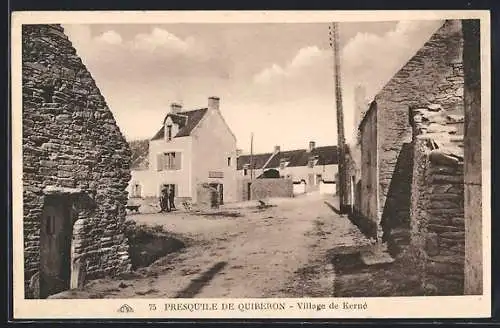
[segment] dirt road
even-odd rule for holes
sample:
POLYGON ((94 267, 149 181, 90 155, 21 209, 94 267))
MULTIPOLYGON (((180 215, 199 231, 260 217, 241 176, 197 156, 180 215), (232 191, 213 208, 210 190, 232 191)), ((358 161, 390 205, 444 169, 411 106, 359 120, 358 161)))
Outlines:
POLYGON ((172 254, 158 261, 149 268, 149 277, 138 277, 127 280, 114 280, 108 279, 92 281, 85 288, 91 297, 116 298, 132 298, 136 297, 155 298, 223 298, 297 297, 308 296, 329 296, 333 294, 335 275, 332 265, 325 263, 322 269, 321 279, 311 282, 302 281, 299 274, 311 263, 322 263, 326 253, 347 244, 354 244, 360 232, 352 227, 347 218, 336 215, 324 202, 324 197, 318 194, 311 194, 289 199, 282 199, 270 201, 277 206, 258 211, 255 207, 236 209, 243 216, 237 217, 198 216, 179 213, 171 214, 142 214, 133 216, 138 223, 161 224, 169 231, 187 236, 195 242, 180 253, 172 254), (318 288, 310 288, 313 283, 318 288))

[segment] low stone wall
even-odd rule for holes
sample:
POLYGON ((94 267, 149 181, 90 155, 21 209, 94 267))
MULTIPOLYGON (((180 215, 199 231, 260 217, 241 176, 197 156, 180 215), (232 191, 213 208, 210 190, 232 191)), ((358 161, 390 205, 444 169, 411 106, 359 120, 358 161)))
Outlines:
POLYGON ((290 179, 275 178, 277 179, 257 179, 252 182, 251 189, 251 199, 262 199, 274 197, 293 197, 293 181, 290 179))
POLYGON ((293 185, 293 193, 297 195, 306 193, 306 185, 303 183, 296 183, 294 184, 293 185))
POLYGON ((465 234, 464 217, 464 188, 463 155, 458 151, 454 151, 442 140, 450 140, 456 131, 443 128, 443 130, 427 133, 421 129, 424 124, 416 123, 416 134, 413 141, 414 157, 411 208, 411 251, 420 273, 424 289, 427 294, 444 295, 459 295, 463 293, 464 263, 465 234))
POLYGON ((334 183, 327 183, 321 182, 319 185, 319 190, 320 194, 336 194, 336 184, 334 183))

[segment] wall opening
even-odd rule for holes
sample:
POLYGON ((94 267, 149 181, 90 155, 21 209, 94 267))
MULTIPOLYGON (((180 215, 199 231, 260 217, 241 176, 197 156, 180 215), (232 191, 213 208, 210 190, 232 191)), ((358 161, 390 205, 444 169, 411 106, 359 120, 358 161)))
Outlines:
POLYGON ((71 269, 71 248, 73 224, 73 217, 71 207, 72 203, 69 196, 61 195, 52 195, 45 197, 41 223, 40 236, 40 261, 39 278, 40 298, 44 298, 62 291, 70 289, 71 269))

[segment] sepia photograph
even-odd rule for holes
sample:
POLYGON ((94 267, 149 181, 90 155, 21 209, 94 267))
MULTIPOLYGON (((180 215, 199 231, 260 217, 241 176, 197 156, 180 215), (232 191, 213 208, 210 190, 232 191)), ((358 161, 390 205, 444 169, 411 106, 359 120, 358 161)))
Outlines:
POLYGON ((14 99, 13 120, 19 119, 14 137, 13 184, 20 187, 13 199, 21 208, 13 218, 15 240, 15 294, 25 301, 116 300, 107 312, 116 315, 142 310, 167 316, 185 311, 191 315, 228 310, 240 313, 296 311, 298 316, 309 315, 367 315, 372 299, 399 297, 424 300, 448 296, 474 296, 476 301, 489 302, 489 206, 484 190, 489 187, 489 79, 489 49, 483 48, 489 32, 489 16, 483 12, 422 15, 383 15, 373 11, 371 16, 340 16, 324 13, 312 20, 256 19, 184 20, 154 19, 142 14, 142 19, 119 22, 120 14, 92 19, 48 19, 37 21, 29 16, 18 20, 15 36, 20 35, 13 57, 20 71, 13 81, 14 99), (140 300, 151 300, 138 306, 140 300))

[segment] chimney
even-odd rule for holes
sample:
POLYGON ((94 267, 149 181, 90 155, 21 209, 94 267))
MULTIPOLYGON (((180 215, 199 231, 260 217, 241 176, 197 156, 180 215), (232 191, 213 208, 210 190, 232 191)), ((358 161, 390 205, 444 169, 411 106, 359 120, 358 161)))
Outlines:
POLYGON ((276 153, 280 152, 280 146, 279 145, 275 145, 274 148, 274 153, 276 153))
POLYGON ((219 110, 220 99, 217 97, 209 97, 208 100, 208 109, 211 110, 219 110))
POLYGON ((171 106, 171 113, 174 114, 179 113, 182 109, 182 105, 181 105, 177 103, 172 103, 171 106))
POLYGON ((357 85, 354 92, 355 94, 355 103, 354 101, 355 109, 355 123, 354 121, 356 128, 360 123, 363 115, 368 109, 368 103, 366 97, 366 88, 362 85, 357 85))
POLYGON ((313 151, 315 147, 315 143, 314 141, 310 141, 309 144, 309 152, 313 151))

